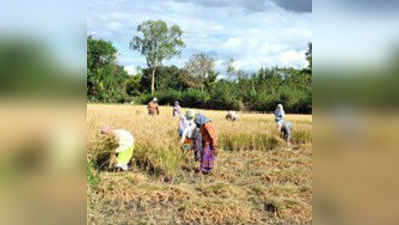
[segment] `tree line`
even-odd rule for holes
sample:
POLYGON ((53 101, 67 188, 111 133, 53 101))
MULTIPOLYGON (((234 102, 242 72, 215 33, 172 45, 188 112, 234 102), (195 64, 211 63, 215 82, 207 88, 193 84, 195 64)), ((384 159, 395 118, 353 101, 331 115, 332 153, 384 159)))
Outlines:
POLYGON ((117 50, 111 43, 100 39, 96 39, 91 36, 87 37, 87 93, 88 101, 93 102, 118 103, 134 102, 140 104, 145 104, 154 97, 158 98, 160 104, 172 104, 177 100, 185 107, 231 110, 239 110, 272 111, 278 103, 284 104, 286 111, 296 113, 312 113, 312 44, 309 43, 306 58, 309 63, 309 67, 302 69, 273 67, 269 68, 263 67, 251 73, 234 68, 234 59, 230 59, 225 65, 225 72, 223 76, 215 70, 215 58, 203 52, 192 55, 182 68, 175 66, 164 66, 161 62, 180 54, 185 45, 182 39, 183 31, 176 25, 169 27, 162 21, 153 21, 149 20, 138 26, 137 33, 129 44, 131 50, 140 52, 146 59, 147 67, 139 71, 134 75, 128 75, 124 68, 117 63, 116 58, 117 50))

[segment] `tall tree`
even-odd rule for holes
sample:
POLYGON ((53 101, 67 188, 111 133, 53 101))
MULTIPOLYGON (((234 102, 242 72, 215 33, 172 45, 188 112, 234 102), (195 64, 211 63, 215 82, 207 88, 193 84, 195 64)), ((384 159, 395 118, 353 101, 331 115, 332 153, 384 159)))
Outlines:
POLYGON ((226 72, 228 76, 229 76, 231 80, 233 80, 237 78, 238 80, 245 79, 246 75, 246 73, 242 70, 235 68, 234 63, 236 62, 234 58, 230 58, 229 60, 224 63, 224 64, 226 67, 226 72))
POLYGON ((196 82, 195 81, 195 86, 200 87, 202 92, 203 91, 205 84, 205 82, 208 77, 213 70, 214 72, 215 62, 214 58, 213 58, 207 54, 203 53, 199 53, 197 54, 193 54, 185 65, 185 69, 191 74, 196 82))
POLYGON ((91 36, 88 36, 87 41, 87 93, 88 97, 92 96, 97 97, 104 94, 106 85, 104 83, 110 80, 106 78, 112 71, 112 65, 116 58, 117 49, 113 47, 111 43, 104 40, 99 40, 95 39, 91 36))
POLYGON ((162 65, 162 61, 166 59, 171 59, 173 56, 180 55, 181 51, 184 46, 184 41, 183 43, 182 36, 183 32, 178 25, 174 25, 170 27, 163 21, 159 20, 157 21, 149 20, 144 22, 137 27, 137 32, 140 34, 133 37, 129 45, 130 49, 139 51, 143 55, 146 57, 147 66, 151 69, 152 73, 151 84, 151 93, 154 94, 155 88, 155 76, 156 68, 162 65))
POLYGON ((312 71, 312 43, 309 43, 308 46, 308 51, 306 53, 306 59, 308 62, 309 63, 308 68, 310 71, 311 73, 312 71))
POLYGON ((104 101, 114 101, 125 93, 124 81, 128 78, 128 75, 124 68, 116 63, 116 56, 117 50, 111 43, 104 40, 100 40, 94 39, 91 35, 87 39, 87 95, 90 99, 95 100, 93 99, 104 101))

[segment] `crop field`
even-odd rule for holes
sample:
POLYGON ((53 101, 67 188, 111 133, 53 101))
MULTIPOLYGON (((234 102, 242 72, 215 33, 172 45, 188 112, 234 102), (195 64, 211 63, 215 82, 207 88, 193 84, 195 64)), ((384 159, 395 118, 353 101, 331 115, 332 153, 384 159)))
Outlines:
POLYGON ((182 152, 178 144, 177 125, 179 120, 172 116, 172 107, 160 107, 161 115, 153 117, 147 115, 146 106, 87 104, 87 159, 88 163, 87 174, 88 184, 87 223, 99 225, 106 224, 124 225, 143 224, 163 225, 182 224, 232 224, 312 224, 312 115, 287 115, 285 119, 293 123, 292 146, 288 147, 279 137, 272 114, 246 113, 239 113, 241 120, 233 122, 225 120, 226 111, 198 110, 212 120, 216 127, 219 138, 219 147, 213 172, 209 175, 198 174, 199 162, 194 161, 192 152, 182 152), (130 171, 116 173, 101 166, 106 152, 101 142, 100 130, 104 125, 128 130, 136 140, 134 157, 130 171))

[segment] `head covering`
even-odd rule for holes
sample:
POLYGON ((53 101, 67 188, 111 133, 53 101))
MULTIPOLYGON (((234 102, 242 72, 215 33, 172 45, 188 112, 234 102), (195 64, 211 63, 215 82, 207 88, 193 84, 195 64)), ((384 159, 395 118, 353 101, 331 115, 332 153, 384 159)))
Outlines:
POLYGON ((211 120, 204 116, 204 115, 197 113, 199 114, 196 114, 194 122, 197 124, 195 125, 202 126, 206 123, 210 122, 211 120))
POLYGON ((155 96, 152 101, 155 102, 159 101, 158 100, 155 96))
POLYGON ((179 105, 179 101, 175 101, 175 106, 178 106, 179 105))
POLYGON ((186 115, 185 115, 188 120, 190 120, 194 118, 194 112, 192 110, 188 110, 187 112, 186 110, 186 115))
POLYGON ((278 104, 277 107, 278 108, 283 109, 283 105, 282 104, 278 104))
POLYGON ((104 134, 110 134, 112 132, 112 128, 109 126, 105 126, 101 129, 101 133, 104 134))

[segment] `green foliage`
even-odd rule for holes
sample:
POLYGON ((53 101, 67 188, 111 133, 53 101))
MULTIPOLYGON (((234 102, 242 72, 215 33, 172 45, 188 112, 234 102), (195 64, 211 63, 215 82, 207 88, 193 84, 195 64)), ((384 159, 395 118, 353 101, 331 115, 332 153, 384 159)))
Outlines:
POLYGON ((87 164, 87 182, 90 187, 90 188, 95 189, 100 182, 101 180, 98 174, 98 173, 95 168, 95 164, 94 162, 90 160, 87 164))
POLYGON ((185 106, 183 107, 202 108, 207 108, 207 103, 210 97, 208 93, 202 92, 201 90, 195 89, 188 89, 186 92, 182 93, 181 100, 181 105, 185 106))
MULTIPOLYGON (((161 66, 156 68, 155 75, 155 86, 158 91, 161 91, 169 89, 182 90, 188 89, 190 86, 191 78, 187 71, 183 69, 179 69, 178 67, 174 66, 161 66)), ((152 69, 143 69, 143 76, 141 80, 141 84, 143 91, 151 89, 152 75, 152 69)))
POLYGON ((135 76, 130 76, 126 81, 126 91, 129 96, 138 96, 144 91, 142 85, 141 87, 142 77, 141 75, 137 75, 135 76))
POLYGON ((124 68, 116 63, 116 48, 109 42, 102 40, 97 40, 90 36, 87 39, 87 96, 89 101, 114 102, 122 103, 128 100, 128 96, 126 92, 126 81, 129 77, 124 68))
POLYGON ((311 70, 308 72, 312 73, 312 43, 309 43, 308 46, 308 51, 306 53, 306 59, 308 62, 309 63, 308 70, 311 70))
POLYGON ((146 61, 148 66, 152 71, 151 82, 151 93, 154 94, 155 88, 155 74, 156 68, 162 65, 162 61, 166 59, 170 59, 176 55, 180 55, 181 50, 184 46, 184 41, 183 43, 182 36, 183 32, 178 25, 174 25, 169 28, 165 22, 160 20, 156 21, 151 20, 147 20, 138 26, 137 30, 140 34, 133 37, 130 43, 130 47, 131 49, 139 51, 142 55, 146 57, 146 61))
POLYGON ((183 69, 175 66, 161 66, 162 60, 169 59, 180 52, 184 44, 181 39, 182 32, 178 26, 169 27, 163 21, 146 21, 137 28, 141 36, 135 36, 130 43, 130 48, 140 51, 147 59, 148 68, 143 70, 139 75, 129 76, 122 66, 118 65, 115 60, 116 50, 111 43, 103 40, 97 40, 89 36, 87 40, 88 44, 87 71, 88 75, 87 82, 87 94, 89 101, 121 103, 130 102, 134 99, 135 103, 147 104, 153 97, 157 97, 161 105, 173 105, 177 99, 183 107, 187 107, 226 110, 250 110, 266 112, 272 112, 278 103, 283 104, 286 111, 290 113, 312 113, 312 46, 311 42, 306 56, 310 67, 301 70, 290 68, 262 68, 251 74, 234 68, 234 58, 226 63, 228 79, 218 79, 220 74, 214 70, 215 59, 203 53, 193 55, 183 69), (157 92, 153 91, 156 86, 157 92))

